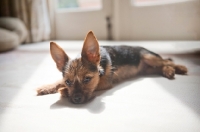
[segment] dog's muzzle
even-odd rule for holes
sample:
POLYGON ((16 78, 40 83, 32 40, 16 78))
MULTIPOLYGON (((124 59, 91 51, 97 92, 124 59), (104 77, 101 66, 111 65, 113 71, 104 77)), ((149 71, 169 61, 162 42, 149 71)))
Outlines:
POLYGON ((73 95, 71 99, 72 103, 79 104, 84 102, 85 98, 83 95, 84 94, 78 93, 77 93, 73 95))

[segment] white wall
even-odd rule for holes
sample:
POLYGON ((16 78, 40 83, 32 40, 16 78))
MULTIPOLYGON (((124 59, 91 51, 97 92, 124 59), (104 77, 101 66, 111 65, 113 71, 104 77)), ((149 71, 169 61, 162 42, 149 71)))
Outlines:
POLYGON ((105 17, 109 15, 112 19, 113 35, 114 40, 200 40, 200 0, 185 0, 182 2, 176 3, 155 5, 149 6, 135 6, 131 4, 131 0, 103 0, 103 9, 94 11, 88 11, 78 12, 74 11, 70 12, 62 11, 55 13, 55 33, 56 39, 67 40, 81 40, 85 37, 86 33, 90 30, 94 31, 98 39, 107 39, 107 35, 106 22, 105 17))
POLYGON ((101 39, 105 39, 106 37, 106 20, 102 21, 103 17, 103 12, 101 11, 95 11, 91 12, 85 11, 83 12, 78 12, 80 13, 74 12, 67 12, 69 13, 63 12, 57 13, 56 19, 56 39, 63 40, 67 39, 74 40, 82 40, 85 38, 86 34, 89 30, 93 30, 100 40, 101 39), (95 17, 98 16, 100 17, 95 17))
POLYGON ((55 13, 55 25, 56 39, 63 40, 83 40, 86 35, 86 33, 90 30, 94 31, 95 35, 99 38, 97 39, 107 39, 107 30, 106 26, 107 26, 106 20, 106 16, 110 16, 110 15, 112 12, 112 0, 102 0, 102 9, 74 10, 65 10, 61 11, 57 10, 55 13))
POLYGON ((128 0, 117 0, 118 3, 114 5, 114 11, 115 21, 119 22, 113 26, 115 26, 114 35, 115 40, 200 40, 200 1, 198 0, 195 1, 189 0, 185 2, 175 3, 162 5, 148 6, 131 6, 130 1, 128 0))

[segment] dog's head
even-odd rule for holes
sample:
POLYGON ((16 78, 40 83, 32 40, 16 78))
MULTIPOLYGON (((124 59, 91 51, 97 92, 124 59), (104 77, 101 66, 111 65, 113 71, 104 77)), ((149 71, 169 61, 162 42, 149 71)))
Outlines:
POLYGON ((50 44, 50 49, 52 57, 56 64, 59 71, 63 72, 63 80, 66 86, 66 87, 61 89, 61 94, 63 93, 67 94, 68 97, 71 102, 76 104, 83 103, 92 98, 93 97, 93 93, 99 82, 99 66, 100 60, 99 45, 97 40, 92 31, 90 31, 87 35, 84 42, 81 54, 81 58, 77 58, 71 60, 61 47, 59 47, 56 43, 52 42, 50 44))

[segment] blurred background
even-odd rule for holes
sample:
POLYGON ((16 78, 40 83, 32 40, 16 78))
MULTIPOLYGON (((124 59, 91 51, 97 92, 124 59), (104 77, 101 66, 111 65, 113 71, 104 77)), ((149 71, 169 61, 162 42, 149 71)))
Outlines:
POLYGON ((200 0, 0 0, 0 46, 2 47, 6 43, 12 39, 18 42, 16 45, 23 43, 27 43, 38 42, 48 40, 83 40, 86 34, 89 30, 93 30, 99 40, 115 40, 150 41, 148 40, 156 41, 163 40, 161 41, 186 40, 200 40, 200 0), (17 36, 9 37, 12 32, 17 33, 17 36))

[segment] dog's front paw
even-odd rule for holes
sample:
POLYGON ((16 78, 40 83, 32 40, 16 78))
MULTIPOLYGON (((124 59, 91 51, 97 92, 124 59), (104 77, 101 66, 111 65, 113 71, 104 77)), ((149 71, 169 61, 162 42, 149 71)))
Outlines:
POLYGON ((39 96, 40 95, 44 95, 49 94, 49 91, 45 89, 39 89, 41 88, 37 89, 37 95, 39 96))
POLYGON ((37 88, 36 92, 37 90, 37 94, 38 96, 41 95, 52 94, 57 92, 57 90, 55 86, 50 85, 46 85, 38 88, 37 88))
POLYGON ((162 70, 164 76, 168 78, 169 79, 174 79, 175 71, 175 69, 173 67, 169 66, 164 66, 162 70))

